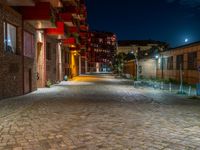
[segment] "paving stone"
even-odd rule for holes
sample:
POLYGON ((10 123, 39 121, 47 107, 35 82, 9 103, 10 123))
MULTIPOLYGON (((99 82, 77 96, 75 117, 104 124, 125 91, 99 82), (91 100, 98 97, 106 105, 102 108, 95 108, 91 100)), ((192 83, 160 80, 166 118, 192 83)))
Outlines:
POLYGON ((0 101, 0 131, 0 149, 24 150, 33 149, 41 150, 46 149, 58 150, 75 149, 107 149, 132 149, 136 150, 147 149, 151 150, 159 149, 166 150, 175 149, 179 150, 190 149, 199 149, 200 141, 200 109, 196 102, 193 102, 178 96, 160 91, 155 91, 151 89, 136 89, 126 80, 116 79, 111 76, 83 76, 77 78, 73 81, 63 82, 50 88, 45 88, 24 96, 4 100, 0 101))

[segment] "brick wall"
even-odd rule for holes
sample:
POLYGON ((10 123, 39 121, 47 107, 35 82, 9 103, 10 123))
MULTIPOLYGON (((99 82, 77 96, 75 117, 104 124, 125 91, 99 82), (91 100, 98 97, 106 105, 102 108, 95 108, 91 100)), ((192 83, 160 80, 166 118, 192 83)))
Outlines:
MULTIPOLYGON (((33 91, 37 89, 37 79, 36 62, 35 55, 36 53, 34 52, 34 55, 32 57, 28 57, 24 56, 24 92, 27 93, 31 91, 33 91), (30 79, 31 77, 31 83, 29 83, 30 81, 29 77, 30 79), (29 87, 31 84, 31 89, 29 89, 29 87), (30 72, 31 70, 31 74, 30 76, 30 72)), ((36 41, 35 35, 36 37, 36 31, 34 27, 29 24, 25 22, 24 21, 24 25, 23 27, 24 31, 31 33, 34 37, 34 41, 36 41)), ((34 45, 34 50, 35 50, 35 43, 34 45)))
POLYGON ((198 69, 192 70, 188 70, 188 53, 193 52, 197 52, 197 66, 200 66, 200 43, 196 43, 198 44, 192 44, 188 46, 184 47, 182 47, 161 53, 162 56, 164 57, 168 57, 173 56, 173 69, 171 70, 166 69, 166 68, 162 71, 161 69, 157 69, 157 77, 160 78, 168 79, 170 78, 175 80, 180 81, 180 71, 176 69, 176 56, 178 55, 182 55, 184 56, 183 73, 183 78, 184 82, 192 84, 194 84, 198 82, 200 82, 199 79, 199 74, 197 70, 198 69))
POLYGON ((56 83, 57 80, 56 75, 56 56, 57 44, 57 40, 49 37, 48 36, 46 40, 49 44, 50 42, 51 47, 50 45, 51 58, 49 61, 47 58, 46 67, 46 77, 47 75, 46 79, 51 81, 52 83, 56 83))
POLYGON ((22 95, 23 93, 22 76, 23 72, 22 71, 22 57, 21 55, 22 51, 21 36, 21 32, 22 22, 21 15, 16 12, 12 9, 8 7, 1 4, 0 5, 0 71, 0 92, 0 99, 13 96, 22 95), (3 31, 3 21, 9 22, 17 27, 17 54, 11 54, 5 53, 4 48, 4 43, 3 45, 4 40, 3 31))
POLYGON ((27 93, 33 91, 37 89, 36 80, 36 68, 35 55, 31 58, 24 56, 23 55, 23 30, 27 31, 31 33, 35 36, 35 29, 30 24, 22 22, 22 16, 11 8, 2 4, 0 4, 0 99, 15 96, 22 95, 23 93, 27 93), (16 54, 6 53, 4 50, 4 35, 3 23, 4 21, 9 23, 17 27, 17 52, 16 54), (29 70, 31 70, 31 74, 29 74, 29 70), (29 80, 29 76, 31 77, 30 82, 29 80), (31 87, 28 87, 30 83, 31 87))

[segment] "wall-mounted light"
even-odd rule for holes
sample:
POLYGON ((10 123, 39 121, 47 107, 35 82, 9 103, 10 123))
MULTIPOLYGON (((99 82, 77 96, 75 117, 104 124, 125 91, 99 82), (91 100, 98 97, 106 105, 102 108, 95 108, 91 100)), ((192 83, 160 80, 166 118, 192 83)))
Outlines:
POLYGON ((155 58, 158 59, 159 57, 159 55, 156 55, 155 58))

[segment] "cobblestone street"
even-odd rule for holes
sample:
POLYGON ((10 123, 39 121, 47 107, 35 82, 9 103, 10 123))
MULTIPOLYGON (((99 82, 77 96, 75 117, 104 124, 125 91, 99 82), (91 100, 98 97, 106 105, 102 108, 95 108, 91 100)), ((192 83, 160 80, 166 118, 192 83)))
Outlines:
POLYGON ((0 101, 0 149, 4 150, 8 149, 21 150, 53 150, 88 149, 92 150, 99 149, 121 149, 142 150, 140 149, 154 150, 158 149, 165 150, 185 150, 200 149, 200 103, 165 93, 158 91, 153 92, 147 89, 135 89, 127 80, 117 79, 111 76, 100 76, 84 76, 75 78, 73 81, 63 82, 50 88, 42 89, 24 96, 0 101))

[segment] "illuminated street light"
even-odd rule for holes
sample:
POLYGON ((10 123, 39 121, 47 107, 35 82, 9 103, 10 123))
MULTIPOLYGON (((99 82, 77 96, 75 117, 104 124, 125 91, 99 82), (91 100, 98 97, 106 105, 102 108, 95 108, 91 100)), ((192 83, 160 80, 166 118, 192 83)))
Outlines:
POLYGON ((160 56, 156 55, 155 58, 158 59, 159 57, 160 56))

